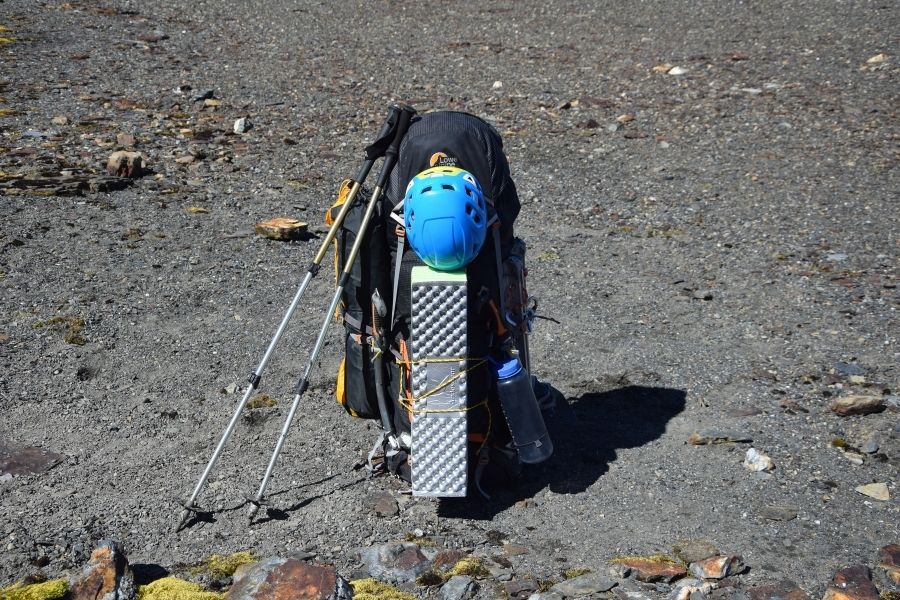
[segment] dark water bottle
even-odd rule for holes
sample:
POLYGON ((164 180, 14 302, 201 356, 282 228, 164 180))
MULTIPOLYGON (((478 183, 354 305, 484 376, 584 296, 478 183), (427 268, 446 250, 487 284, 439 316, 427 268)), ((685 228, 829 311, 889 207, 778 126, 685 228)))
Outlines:
POLYGON ((496 367, 498 398, 520 460, 524 463, 532 464, 542 462, 553 454, 553 446, 548 433, 538 404, 533 391, 531 378, 516 357, 496 367))

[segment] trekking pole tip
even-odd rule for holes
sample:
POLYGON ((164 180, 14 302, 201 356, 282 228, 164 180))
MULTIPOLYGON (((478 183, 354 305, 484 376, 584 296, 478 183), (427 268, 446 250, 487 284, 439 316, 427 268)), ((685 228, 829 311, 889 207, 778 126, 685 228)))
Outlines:
POLYGON ((174 530, 177 534, 184 526, 189 517, 190 513, 186 508, 180 514, 178 521, 174 530))
POLYGON ((248 516, 248 520, 252 523, 256 516, 260 508, 260 504, 256 503, 251 503, 247 514, 248 516))

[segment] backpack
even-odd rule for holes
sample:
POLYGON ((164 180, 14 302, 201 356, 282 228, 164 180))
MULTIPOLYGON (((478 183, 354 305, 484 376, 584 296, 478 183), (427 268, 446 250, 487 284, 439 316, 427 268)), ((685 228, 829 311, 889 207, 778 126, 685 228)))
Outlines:
MULTIPOLYGON (((483 248, 466 268, 464 284, 459 282, 465 296, 464 330, 468 349, 454 378, 465 377, 461 385, 465 398, 465 452, 464 477, 474 479, 477 488, 490 466, 502 465, 503 474, 517 475, 520 467, 511 446, 511 435, 499 405, 491 359, 515 348, 525 368, 529 368, 527 338, 534 307, 525 286, 525 243, 514 236, 513 224, 521 206, 497 130, 476 116, 457 112, 438 112, 415 116, 400 147, 399 159, 391 174, 374 223, 367 229, 365 244, 343 294, 339 311, 345 327, 345 355, 338 372, 337 399, 351 416, 383 420, 393 432, 380 442, 385 446, 385 461, 373 466, 376 447, 370 455, 370 468, 381 467, 408 480, 415 389, 422 389, 423 382, 414 382, 411 340, 414 317, 412 303, 414 270, 426 266, 405 242, 401 201, 408 182, 418 173, 432 166, 444 165, 461 167, 476 176, 483 188, 491 225, 483 248), (377 318, 370 300, 376 289, 383 300, 387 318, 382 321, 380 333, 372 328, 377 318), (379 414, 378 393, 387 398, 388 415, 379 414)), ((336 268, 340 269, 357 234, 367 196, 350 211, 335 241, 336 268)), ((329 223, 347 195, 342 193, 325 220, 329 223)), ((466 489, 463 484, 460 494, 449 492, 432 495, 463 495, 466 489)))

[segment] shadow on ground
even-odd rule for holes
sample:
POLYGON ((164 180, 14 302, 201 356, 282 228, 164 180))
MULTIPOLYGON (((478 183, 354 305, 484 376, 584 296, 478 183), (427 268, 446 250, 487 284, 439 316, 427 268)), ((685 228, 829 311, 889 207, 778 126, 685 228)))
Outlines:
POLYGON ((492 497, 487 501, 470 493, 467 499, 442 499, 439 510, 440 517, 489 519, 520 500, 530 498, 547 487, 555 493, 576 494, 586 490, 608 471, 609 464, 617 458, 616 450, 641 446, 659 438, 665 430, 668 421, 681 412, 686 406, 686 393, 681 390, 631 385, 605 392, 590 392, 560 402, 553 416, 547 420, 547 427, 554 445, 554 455, 541 465, 527 466, 519 480, 506 488, 495 485, 487 489, 492 497))

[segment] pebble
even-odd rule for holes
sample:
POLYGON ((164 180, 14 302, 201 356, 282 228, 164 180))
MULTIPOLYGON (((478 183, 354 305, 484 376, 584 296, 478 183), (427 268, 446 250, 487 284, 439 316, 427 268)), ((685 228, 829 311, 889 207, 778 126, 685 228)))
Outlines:
POLYGON ((844 362, 837 362, 834 366, 834 371, 843 375, 861 375, 865 372, 863 368, 857 364, 853 364, 844 362))
POLYGON ((747 452, 743 464, 745 468, 752 472, 772 471, 775 467, 774 463, 770 457, 758 451, 754 448, 747 449, 747 452))
POLYGON ((850 395, 836 398, 830 403, 830 410, 841 416, 866 415, 884 411, 885 405, 882 396, 850 395))
POLYGON ((51 123, 55 125, 67 125, 69 121, 67 117, 65 116, 56 116, 51 119, 51 123))
POLYGON ((245 117, 240 118, 236 119, 233 126, 233 130, 235 134, 242 134, 251 129, 253 124, 245 117))
POLYGON ((760 512, 761 516, 769 520, 778 521, 789 521, 795 519, 798 513, 796 509, 792 507, 780 505, 770 505, 762 508, 760 512))
POLYGON ((880 501, 886 501, 890 500, 890 493, 886 483, 871 483, 869 484, 861 485, 856 487, 855 491, 880 501))
POLYGON ((676 76, 684 75, 688 72, 687 69, 679 66, 675 66, 668 70, 668 74, 676 76))
POLYGON ((500 89, 504 86, 503 85, 502 81, 498 80, 493 82, 492 87, 494 89, 500 89))
POLYGON ((879 443, 874 440, 870 440, 865 442, 861 448, 863 452, 868 454, 872 454, 876 453, 879 449, 879 443))
POLYGON ((233 382, 229 384, 224 388, 227 394, 233 394, 238 391, 239 387, 236 383, 233 382))

